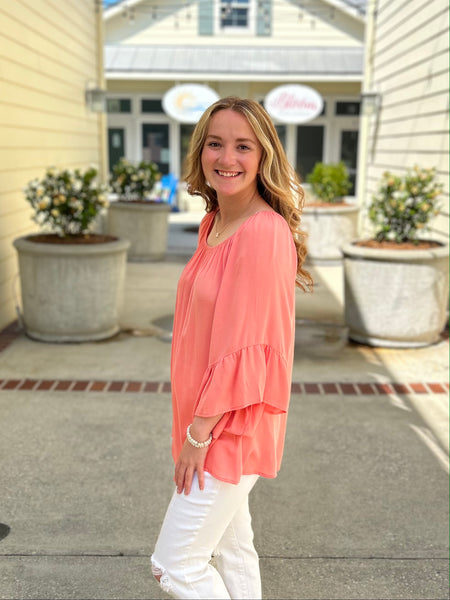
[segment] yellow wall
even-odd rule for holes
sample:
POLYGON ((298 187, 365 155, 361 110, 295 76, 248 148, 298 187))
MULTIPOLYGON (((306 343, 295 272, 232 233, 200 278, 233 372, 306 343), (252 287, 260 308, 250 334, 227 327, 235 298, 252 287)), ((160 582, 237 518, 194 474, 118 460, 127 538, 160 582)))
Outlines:
POLYGON ((31 213, 22 191, 29 180, 42 175, 48 166, 75 168, 85 168, 92 164, 100 167, 102 162, 102 117, 88 111, 85 102, 85 89, 88 82, 99 83, 99 70, 101 66, 101 37, 98 33, 101 21, 97 16, 97 10, 101 10, 101 3, 94 0, 16 0, 11 2, 2 2, 0 8, 0 330, 15 318, 14 282, 18 268, 15 252, 12 243, 15 238, 33 231, 36 225, 30 220, 31 213))
POLYGON ((209 46, 213 43, 222 45, 264 46, 354 46, 358 47, 362 45, 364 34, 364 20, 350 16, 339 10, 331 8, 329 3, 318 0, 302 3, 303 9, 289 0, 274 0, 272 8, 272 32, 271 36, 243 35, 234 35, 217 30, 214 36, 198 35, 198 2, 187 2, 183 0, 173 0, 169 3, 158 0, 144 0, 134 5, 131 11, 125 6, 110 17, 106 12, 106 44, 156 45, 164 44, 187 45, 205 45, 209 46))
POLYGON ((444 184, 441 213, 432 223, 432 235, 449 240, 449 146, 448 83, 449 71, 448 0, 435 0, 427 4, 420 0, 412 0, 406 3, 396 3, 389 0, 371 0, 376 17, 370 20, 369 28, 373 33, 373 43, 368 39, 364 87, 373 89, 381 95, 381 107, 378 118, 371 117, 366 149, 367 175, 365 183, 364 202, 366 206, 377 189, 383 172, 389 170, 401 175, 416 164, 426 168, 435 167, 440 182, 444 184))

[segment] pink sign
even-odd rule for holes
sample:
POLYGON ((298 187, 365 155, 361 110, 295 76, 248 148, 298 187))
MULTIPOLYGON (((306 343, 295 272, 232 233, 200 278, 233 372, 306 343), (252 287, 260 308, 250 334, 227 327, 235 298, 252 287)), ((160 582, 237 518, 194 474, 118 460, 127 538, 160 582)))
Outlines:
POLYGON ((312 88, 300 85, 283 85, 272 90, 266 97, 264 101, 265 108, 272 118, 280 122, 298 124, 312 120, 322 112, 323 108, 323 100, 320 94, 312 88))

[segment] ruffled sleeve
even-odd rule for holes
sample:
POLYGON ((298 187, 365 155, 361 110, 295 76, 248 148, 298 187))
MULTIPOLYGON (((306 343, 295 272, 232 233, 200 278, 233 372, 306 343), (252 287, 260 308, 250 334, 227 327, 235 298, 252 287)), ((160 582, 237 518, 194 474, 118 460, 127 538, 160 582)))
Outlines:
POLYGON ((275 413, 285 413, 288 408, 290 393, 294 333, 295 301, 295 281, 297 258, 291 232, 283 218, 276 213, 264 212, 251 216, 230 241, 231 246, 215 306, 209 352, 209 364, 203 377, 195 407, 195 415, 205 417, 228 413, 227 431, 239 435, 247 431, 249 424, 258 420, 258 416, 263 410, 275 413))

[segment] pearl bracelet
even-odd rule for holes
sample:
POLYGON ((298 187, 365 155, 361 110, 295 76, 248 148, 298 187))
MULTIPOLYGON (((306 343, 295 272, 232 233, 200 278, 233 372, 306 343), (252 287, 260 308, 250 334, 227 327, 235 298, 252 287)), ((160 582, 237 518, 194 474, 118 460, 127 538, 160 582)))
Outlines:
POLYGON ((207 447, 211 444, 212 440, 212 433, 210 433, 209 439, 203 442, 199 442, 192 438, 190 431, 191 426, 190 424, 187 428, 187 439, 190 444, 196 448, 200 449, 203 448, 207 447))

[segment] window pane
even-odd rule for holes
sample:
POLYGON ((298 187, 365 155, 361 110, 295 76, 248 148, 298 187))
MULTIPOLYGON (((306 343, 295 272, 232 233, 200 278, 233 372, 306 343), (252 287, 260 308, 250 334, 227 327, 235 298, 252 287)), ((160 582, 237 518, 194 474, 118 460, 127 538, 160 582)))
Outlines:
POLYGON ((222 18, 222 26, 247 27, 247 8, 231 8, 231 10, 228 9, 224 18, 222 18))
POLYGON ((297 160, 296 169, 302 181, 305 181, 307 176, 313 169, 316 162, 322 162, 323 158, 323 150, 324 126, 307 126, 301 125, 297 127, 297 160))
POLYGON ((360 115, 360 102, 336 102, 336 115, 351 116, 360 115))
POLYGON ((107 113, 131 113, 131 100, 127 99, 109 98, 107 101, 107 113))
POLYGON ((146 113, 163 113, 162 101, 158 99, 143 99, 141 102, 141 112, 146 113))

